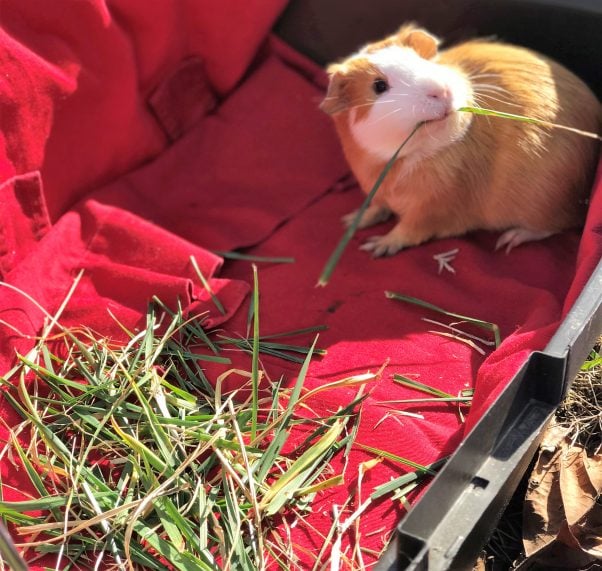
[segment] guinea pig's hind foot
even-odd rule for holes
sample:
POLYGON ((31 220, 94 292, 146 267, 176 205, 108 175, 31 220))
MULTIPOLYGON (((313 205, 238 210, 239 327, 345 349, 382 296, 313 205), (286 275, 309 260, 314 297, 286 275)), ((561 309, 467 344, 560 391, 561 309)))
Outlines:
MULTIPOLYGON (((366 228, 387 220, 391 216, 391 211, 385 207, 372 204, 366 208, 361 217, 358 226, 359 229, 366 228)), ((342 217, 342 222, 345 227, 350 227, 354 221, 358 213, 358 209, 342 217)))
POLYGON ((514 247, 526 242, 541 240, 551 236, 555 232, 531 230, 524 228, 513 228, 503 233, 499 238, 496 244, 495 251, 499 250, 505 247, 507 255, 514 247))

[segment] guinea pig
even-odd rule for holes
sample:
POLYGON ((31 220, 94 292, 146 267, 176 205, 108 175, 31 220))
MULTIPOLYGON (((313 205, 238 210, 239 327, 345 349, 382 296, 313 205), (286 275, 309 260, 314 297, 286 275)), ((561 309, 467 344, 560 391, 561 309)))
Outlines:
MULTIPOLYGON (((577 134, 507 119, 478 116, 456 110, 465 106, 480 106, 598 133, 602 116, 600 103, 587 86, 565 67, 540 54, 518 46, 476 39, 439 52, 439 38, 409 23, 392 36, 367 45, 343 61, 328 66, 329 86, 320 108, 332 116, 349 165, 363 191, 368 193, 389 159, 418 123, 424 122, 400 153, 359 223, 361 229, 385 220, 393 213, 400 219, 388 234, 371 237, 360 247, 378 257, 436 238, 457 236, 476 229, 502 231, 495 247, 509 250, 524 242, 541 239, 582 224, 599 152, 599 142, 577 134)), ((347 226, 354 220, 355 212, 342 218, 347 226)))

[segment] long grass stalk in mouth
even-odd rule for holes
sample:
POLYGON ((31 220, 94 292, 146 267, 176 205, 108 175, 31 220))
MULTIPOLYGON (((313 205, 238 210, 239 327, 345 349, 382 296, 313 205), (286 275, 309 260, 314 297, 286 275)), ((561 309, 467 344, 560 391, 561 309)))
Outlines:
POLYGON ((526 116, 504 112, 494 110, 480 107, 465 106, 457 109, 457 112, 465 112, 477 115, 488 116, 516 121, 557 129, 568 131, 576 134, 601 141, 602 141, 602 135, 568 126, 559 124, 526 116))
MULTIPOLYGON (((324 267, 318 281, 317 286, 323 287, 327 285, 347 245, 355 233, 362 215, 368 207, 377 191, 404 147, 420 127, 426 123, 422 122, 417 124, 411 133, 401 144, 386 164, 357 213, 354 219, 345 232, 324 267)), ((567 131, 587 137, 602 141, 602 137, 598 134, 568 126, 521 115, 498 111, 481 107, 463 106, 455 111, 470 113, 477 115, 488 116, 538 125, 567 131)))
POLYGON ((366 197, 352 222, 346 230, 324 267, 318 281, 317 286, 322 287, 327 285, 341 257, 349 242, 355 233, 363 214, 371 203, 374 196, 382 184, 388 173, 397 159, 401 151, 424 123, 421 122, 416 125, 412 131, 400 145, 385 166, 379 175, 371 190, 366 197))

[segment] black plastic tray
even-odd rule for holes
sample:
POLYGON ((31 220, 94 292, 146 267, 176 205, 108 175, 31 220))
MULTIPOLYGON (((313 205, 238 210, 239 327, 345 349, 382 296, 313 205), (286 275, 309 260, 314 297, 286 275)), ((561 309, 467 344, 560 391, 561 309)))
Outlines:
POLYGON ((396 539, 375 568, 379 571, 391 570, 455 570, 472 569, 477 556, 487 540, 537 449, 543 429, 562 400, 569 386, 602 330, 602 262, 600 262, 575 304, 544 351, 534 353, 462 443, 419 501, 398 526, 396 539))
MULTIPOLYGON (((459 447, 420 500, 398 526, 396 537, 375 568, 379 571, 406 570, 452 571, 470 570, 532 459, 544 429, 602 330, 602 266, 600 262, 575 304, 544 351, 534 352, 459 447)), ((507 41, 519 43, 548 54, 567 65, 587 81, 600 97, 602 93, 602 75, 599 70, 602 59, 602 0, 458 0, 451 2, 440 0, 370 0, 294 0, 276 26, 277 33, 298 50, 321 64, 346 56, 364 43, 392 32, 404 21, 414 20, 451 42, 471 37, 494 35, 507 41)))

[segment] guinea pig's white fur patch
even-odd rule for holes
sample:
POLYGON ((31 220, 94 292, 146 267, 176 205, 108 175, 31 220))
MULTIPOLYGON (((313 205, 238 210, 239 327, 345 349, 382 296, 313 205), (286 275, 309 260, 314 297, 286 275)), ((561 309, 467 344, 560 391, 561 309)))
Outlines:
POLYGON ((462 136, 463 130, 458 130, 458 114, 452 112, 462 106, 468 105, 471 98, 471 88, 467 79, 451 68, 439 65, 434 61, 421 58, 412 48, 393 45, 374 51, 361 50, 355 57, 366 60, 381 71, 382 77, 388 84, 388 90, 380 94, 373 102, 368 113, 357 119, 354 114, 350 115, 351 132, 355 140, 363 149, 381 159, 388 160, 403 141, 410 133, 417 123, 427 121, 419 136, 410 141, 401 154, 406 156, 419 152, 420 158, 428 156, 462 136))

